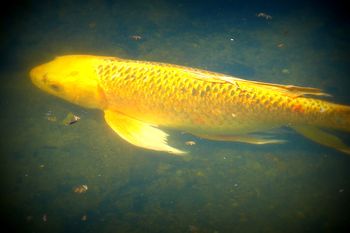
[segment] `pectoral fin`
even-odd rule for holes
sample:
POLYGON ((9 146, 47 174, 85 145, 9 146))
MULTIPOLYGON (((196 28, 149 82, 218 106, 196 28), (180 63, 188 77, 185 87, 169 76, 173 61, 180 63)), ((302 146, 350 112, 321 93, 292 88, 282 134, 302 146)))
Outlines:
POLYGON ((257 136, 245 135, 198 135, 197 133, 197 136, 203 138, 211 140, 224 141, 242 142, 245 143, 261 145, 264 144, 278 144, 286 142, 284 140, 272 139, 257 136))
POLYGON ((185 154, 186 152, 179 150, 168 145, 167 140, 168 134, 157 128, 148 124, 117 112, 106 110, 105 113, 105 119, 108 125, 121 137, 125 140, 134 145, 140 147, 152 150, 168 152, 173 154, 180 155, 185 154))
POLYGON ((325 146, 331 147, 348 154, 350 154, 350 147, 343 143, 343 141, 334 135, 333 135, 315 127, 307 126, 293 126, 294 129, 301 134, 315 142, 321 144, 325 146))

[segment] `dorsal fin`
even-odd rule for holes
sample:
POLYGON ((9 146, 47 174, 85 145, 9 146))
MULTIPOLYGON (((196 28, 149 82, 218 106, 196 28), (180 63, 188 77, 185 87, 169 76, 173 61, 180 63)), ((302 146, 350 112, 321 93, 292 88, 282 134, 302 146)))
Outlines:
POLYGON ((286 95, 290 96, 294 98, 307 95, 320 96, 326 96, 328 97, 332 95, 323 92, 320 88, 305 87, 290 85, 286 85, 270 83, 254 81, 246 80, 238 78, 217 73, 204 71, 195 69, 186 69, 185 71, 189 73, 193 74, 192 77, 197 78, 204 81, 220 83, 230 83, 235 85, 239 87, 241 83, 246 86, 258 86, 262 88, 270 89, 271 90, 278 91, 286 95))
POLYGON ((266 88, 273 90, 278 91, 286 95, 290 96, 294 98, 307 95, 318 96, 330 97, 331 95, 327 93, 325 93, 320 89, 318 88, 306 87, 291 85, 286 85, 270 83, 261 82, 255 81, 251 81, 240 79, 239 82, 257 85, 266 88))

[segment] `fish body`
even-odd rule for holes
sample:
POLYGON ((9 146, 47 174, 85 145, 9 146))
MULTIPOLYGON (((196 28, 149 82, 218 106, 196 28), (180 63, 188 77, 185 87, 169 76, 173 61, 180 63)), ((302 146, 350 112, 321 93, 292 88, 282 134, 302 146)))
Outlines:
POLYGON ((310 139, 327 146, 333 147, 346 153, 350 153, 349 149, 340 139, 322 130, 321 128, 350 131, 350 107, 328 102, 316 97, 328 95, 317 88, 312 88, 250 81, 223 74, 198 69, 163 63, 129 60, 112 57, 104 57, 85 55, 71 55, 59 57, 52 61, 34 68, 30 75, 34 84, 45 91, 74 103, 91 108, 98 108, 104 111, 106 120, 113 130, 126 140, 135 145, 145 148, 179 154, 184 152, 167 145, 167 135, 159 128, 169 128, 184 131, 207 139, 246 142, 255 144, 278 143, 282 141, 251 136, 252 133, 263 132, 283 126, 290 126, 310 139))

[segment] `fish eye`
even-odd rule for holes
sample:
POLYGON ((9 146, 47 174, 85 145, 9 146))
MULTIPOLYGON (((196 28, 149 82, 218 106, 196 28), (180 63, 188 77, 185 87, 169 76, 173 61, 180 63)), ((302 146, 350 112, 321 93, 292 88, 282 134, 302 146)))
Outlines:
POLYGON ((60 86, 55 84, 51 84, 49 87, 53 90, 56 91, 60 91, 61 89, 61 87, 60 86))

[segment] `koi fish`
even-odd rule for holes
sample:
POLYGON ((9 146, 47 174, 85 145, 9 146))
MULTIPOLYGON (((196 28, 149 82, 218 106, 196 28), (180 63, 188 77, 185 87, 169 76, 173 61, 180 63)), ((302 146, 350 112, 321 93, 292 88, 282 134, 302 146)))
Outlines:
POLYGON ((101 109, 104 113, 105 120, 115 133, 128 142, 138 147, 180 155, 187 153, 168 144, 168 135, 163 129, 174 129, 189 133, 202 138, 213 140, 241 142, 255 144, 268 144, 281 143, 285 141, 256 135, 257 133, 264 132, 284 126, 290 127, 306 137, 322 145, 334 148, 350 155, 350 148, 339 138, 326 130, 350 131, 350 106, 342 105, 326 101, 320 98, 329 95, 316 88, 277 84, 246 80, 236 77, 204 70, 163 63, 121 59, 122 58, 85 55, 68 55, 57 57, 52 61, 33 68, 30 72, 31 81, 41 89, 51 94, 83 107, 101 109))

